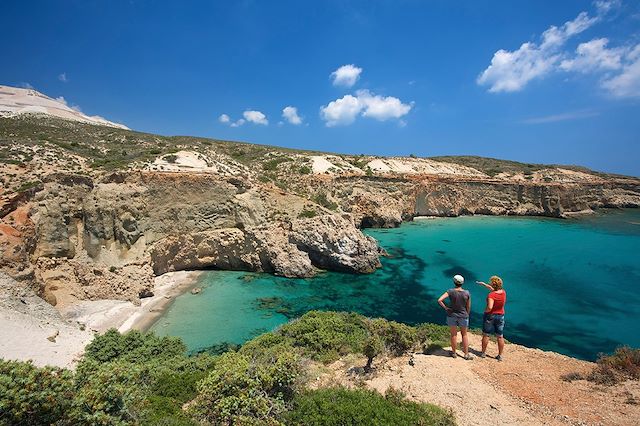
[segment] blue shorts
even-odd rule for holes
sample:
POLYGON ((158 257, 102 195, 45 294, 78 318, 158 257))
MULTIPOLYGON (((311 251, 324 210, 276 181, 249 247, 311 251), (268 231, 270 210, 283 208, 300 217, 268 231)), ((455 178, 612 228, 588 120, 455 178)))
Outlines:
POLYGON ((503 332, 505 323, 504 315, 492 314, 484 313, 483 320, 483 326, 482 328, 483 334, 489 335, 490 334, 494 334, 499 337, 503 336, 503 332))
POLYGON ((447 316, 447 323, 449 326, 468 327, 469 323, 469 318, 461 318, 457 317, 447 316))

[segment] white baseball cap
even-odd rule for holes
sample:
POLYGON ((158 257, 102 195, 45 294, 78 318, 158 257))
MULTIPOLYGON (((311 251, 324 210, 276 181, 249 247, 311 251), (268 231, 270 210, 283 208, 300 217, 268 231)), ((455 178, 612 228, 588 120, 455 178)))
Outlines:
POLYGON ((454 283, 458 285, 462 285, 464 283, 464 279, 463 276, 459 275, 455 275, 453 278, 454 283))

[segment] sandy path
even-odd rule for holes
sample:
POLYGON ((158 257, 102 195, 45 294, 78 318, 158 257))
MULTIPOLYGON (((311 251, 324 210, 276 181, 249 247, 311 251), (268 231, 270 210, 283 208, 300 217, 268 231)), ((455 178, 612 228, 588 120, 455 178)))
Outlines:
MULTIPOLYGON (((640 418, 640 405, 628 403, 629 394, 640 400, 640 384, 628 382, 619 386, 609 387, 598 386, 586 381, 566 382, 561 379, 562 374, 590 371, 594 364, 552 353, 508 343, 504 362, 499 362, 492 358, 465 360, 460 357, 454 359, 448 356, 448 351, 439 351, 429 355, 414 353, 414 366, 409 365, 409 356, 381 360, 373 363, 378 369, 370 378, 348 374, 349 367, 365 365, 365 358, 348 357, 320 370, 313 387, 337 385, 350 386, 364 385, 384 394, 391 387, 403 391, 410 400, 432 403, 453 410, 459 425, 637 425, 640 418)), ((471 348, 480 348, 480 336, 471 336, 471 348)), ((498 351, 492 342, 488 351, 489 355, 498 351)))

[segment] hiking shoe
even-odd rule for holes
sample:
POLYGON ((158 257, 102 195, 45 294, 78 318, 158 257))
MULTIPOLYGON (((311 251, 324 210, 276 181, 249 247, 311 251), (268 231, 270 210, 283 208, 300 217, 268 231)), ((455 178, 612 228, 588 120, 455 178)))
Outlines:
POLYGON ((497 355, 495 359, 498 361, 502 361, 503 360, 501 355, 497 355))
POLYGON ((467 360, 472 360, 473 358, 471 354, 468 353, 464 355, 464 359, 467 360))
POLYGON ((450 351, 450 356, 453 358, 457 358, 457 355, 455 351, 450 351))
POLYGON ((480 358, 486 358, 486 353, 483 352, 478 355, 480 358))

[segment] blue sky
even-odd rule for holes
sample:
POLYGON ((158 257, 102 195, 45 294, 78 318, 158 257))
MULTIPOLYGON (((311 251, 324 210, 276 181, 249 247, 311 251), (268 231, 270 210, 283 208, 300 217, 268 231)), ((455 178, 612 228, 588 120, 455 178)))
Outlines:
POLYGON ((0 33, 3 48, 0 84, 31 86, 52 97, 61 96, 84 111, 123 123, 133 129, 169 135, 194 135, 335 152, 392 155, 480 155, 530 162, 580 164, 599 170, 640 175, 640 3, 628 0, 572 1, 403 0, 323 1, 70 1, 8 1, 3 2, 0 18, 0 33))

